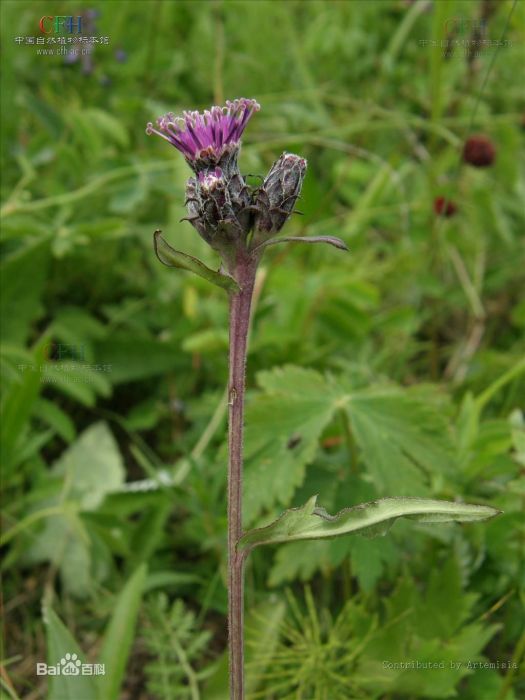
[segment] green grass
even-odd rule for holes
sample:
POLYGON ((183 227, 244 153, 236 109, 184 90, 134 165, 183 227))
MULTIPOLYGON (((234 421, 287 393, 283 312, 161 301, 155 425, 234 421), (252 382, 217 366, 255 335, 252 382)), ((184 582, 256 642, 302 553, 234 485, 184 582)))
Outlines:
POLYGON ((34 1, 1 4, 2 20, 2 320, 3 592, 5 607, 2 688, 6 698, 223 700, 227 697, 226 634, 226 455, 227 297, 204 279, 162 266, 153 254, 152 233, 161 228, 167 243, 217 269, 218 259, 183 218, 187 166, 174 148, 145 134, 146 123, 168 110, 198 109, 243 95, 262 104, 246 131, 241 159, 243 173, 264 174, 284 149, 309 159, 299 215, 287 225, 286 236, 331 235, 342 237, 351 252, 345 255, 327 246, 274 246, 267 250, 258 283, 248 366, 245 526, 259 527, 315 495, 328 512, 385 496, 416 496, 485 504, 505 512, 488 523, 442 526, 399 522, 386 538, 295 543, 258 550, 250 557, 246 580, 248 697, 252 700, 406 700, 460 697, 465 700, 514 700, 523 695, 523 505, 525 363, 523 105, 519 81, 525 37, 524 4, 512 1, 354 1, 91 2, 100 14, 90 35, 109 36, 110 44, 94 45, 92 73, 15 41, 15 37, 38 36, 41 15, 78 14, 78 4, 63 0, 53 5, 34 1), (450 17, 474 21, 487 16, 486 39, 511 42, 469 59, 461 43, 448 58, 438 46, 450 17), (79 653, 84 663, 106 663, 106 677, 50 684, 35 672, 37 662, 58 663, 64 653, 79 653), (498 151, 493 167, 478 170, 461 162, 463 143, 474 132, 488 135, 498 151), (450 218, 436 217, 433 200, 440 195, 455 202, 458 212, 450 218), (437 670, 401 669, 401 661, 437 662, 437 670), (345 395, 345 412, 331 399, 345 395))

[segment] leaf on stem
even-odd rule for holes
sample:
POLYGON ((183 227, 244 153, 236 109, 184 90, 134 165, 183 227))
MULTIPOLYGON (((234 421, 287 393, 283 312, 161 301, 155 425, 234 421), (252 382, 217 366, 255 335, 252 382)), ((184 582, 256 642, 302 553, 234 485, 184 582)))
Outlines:
POLYGON ((268 246, 286 242, 315 243, 327 243, 341 250, 347 251, 349 250, 346 244, 339 238, 332 236, 313 236, 311 237, 280 237, 272 238, 262 243, 255 248, 254 252, 262 249, 268 246))
POLYGON ((155 252, 160 262, 169 267, 173 267, 190 271, 229 292, 238 292, 240 289, 236 281, 230 276, 213 270, 209 268, 201 261, 194 257, 174 249, 165 241, 161 234, 160 230, 154 231, 154 246, 155 252))
POLYGON ((370 537, 386 534, 397 518, 405 517, 427 523, 479 521, 491 518, 502 512, 488 506, 410 497, 386 498, 344 509, 334 516, 329 515, 325 510, 316 505, 317 496, 313 496, 304 506, 286 511, 273 523, 265 527, 248 531, 238 542, 238 549, 249 551, 259 545, 305 540, 331 538, 347 534, 356 533, 370 537))

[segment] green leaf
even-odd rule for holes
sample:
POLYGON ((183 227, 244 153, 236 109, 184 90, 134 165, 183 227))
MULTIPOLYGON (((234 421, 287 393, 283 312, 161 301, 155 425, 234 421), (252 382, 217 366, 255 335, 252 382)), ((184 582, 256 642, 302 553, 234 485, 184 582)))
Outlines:
POLYGON ((259 545, 306 540, 331 538, 347 534, 356 533, 372 537, 385 534, 399 517, 405 517, 426 523, 461 522, 486 520, 502 512, 489 506, 464 504, 454 502, 415 498, 386 498, 344 509, 334 516, 329 515, 325 510, 316 506, 317 496, 313 496, 303 507, 288 510, 270 525, 247 532, 238 542, 239 549, 248 551, 259 545))
POLYGON ((240 289, 236 281, 228 275, 218 272, 212 270, 199 260, 194 257, 173 249, 164 239, 161 235, 161 231, 157 230, 154 234, 154 247, 156 255, 164 265, 190 271, 229 292, 238 292, 240 289))
POLYGON ((330 557, 330 551, 322 541, 313 540, 306 542, 292 542, 283 547, 278 548, 275 554, 274 564, 271 569, 268 578, 268 585, 272 587, 279 586, 286 582, 293 582, 294 580, 309 581, 318 569, 324 573, 333 569, 330 557))
POLYGON ((169 588, 173 588, 176 589, 182 586, 195 585, 203 582, 197 575, 186 573, 181 573, 173 571, 158 571, 148 575, 143 589, 144 593, 152 591, 159 588, 165 591, 169 588))
POLYGON ((105 635, 100 655, 100 662, 105 665, 105 675, 98 677, 102 697, 106 700, 118 700, 129 654, 133 640, 135 627, 147 572, 146 565, 142 564, 129 579, 119 596, 105 635))
POLYGON ((457 632, 461 626, 468 618, 476 598, 476 594, 462 592, 461 572, 454 556, 450 556, 441 566, 433 568, 430 572, 426 595, 416 607, 416 614, 419 613, 418 620, 418 632, 421 637, 431 639, 436 637, 447 639, 457 632))
POLYGON ((431 478, 454 475, 455 460, 446 420, 434 389, 427 389, 423 393, 391 386, 355 391, 312 370, 289 365, 257 374, 258 382, 265 392, 248 403, 245 453, 246 463, 244 498, 246 522, 251 522, 265 509, 269 509, 277 503, 287 508, 296 489, 304 480, 306 466, 315 458, 322 432, 339 409, 348 411, 354 439, 361 450, 361 455, 380 495, 391 493, 406 497, 418 492, 423 496, 430 495, 431 478))
POLYGON ((355 439, 362 451, 364 460, 380 493, 394 493, 405 496, 418 492, 425 495, 429 492, 428 477, 432 474, 453 474, 454 458, 445 420, 429 401, 412 395, 410 391, 388 388, 369 389, 353 393, 349 396, 347 407, 355 439))
POLYGON ((115 439, 107 426, 103 421, 91 426, 81 434, 79 438, 60 458, 53 467, 53 474, 67 475, 67 481, 70 485, 70 496, 78 500, 81 508, 85 510, 94 510, 99 506, 106 494, 116 490, 124 483, 124 467, 122 457, 115 439))
POLYGON ((502 687, 505 682, 505 676, 503 676, 496 670, 485 668, 482 671, 472 675, 468 678, 465 686, 462 690, 462 700, 494 700, 494 698, 502 697, 506 700, 517 700, 516 696, 512 688, 507 688, 506 693, 502 695, 502 687))
MULTIPOLYGON (((393 538, 377 539, 372 541, 361 538, 351 538, 347 540, 349 544, 348 550, 351 561, 351 567, 352 573, 357 579, 362 590, 366 592, 372 591, 384 572, 385 565, 395 560, 397 556, 395 545, 393 538)), ((337 542, 341 542, 345 540, 337 540, 337 542)))
POLYGON ((148 509, 145 509, 137 528, 131 540, 131 553, 128 559, 127 567, 132 570, 151 557, 162 540, 165 526, 168 519, 173 508, 173 503, 171 491, 165 493, 160 492, 158 502, 148 509))
POLYGON ((280 628, 286 612, 286 607, 283 601, 273 597, 269 600, 261 603, 249 612, 246 623, 246 664, 247 668, 246 679, 246 692, 248 696, 258 690, 261 685, 266 669, 272 665, 273 653, 278 643, 280 628))
POLYGON ((227 351, 229 339, 228 332, 225 328, 211 328, 199 331, 186 336, 182 343, 182 349, 187 353, 211 354, 223 351, 227 351))
POLYGON ((46 363, 42 375, 42 381, 49 386, 69 396, 87 406, 94 406, 97 399, 97 394, 108 398, 111 393, 111 386, 109 382, 109 373, 95 369, 80 362, 72 360, 68 361, 54 361, 46 363))
POLYGON ((41 314, 42 310, 40 299, 47 277, 50 256, 48 240, 40 239, 25 246, 8 257, 2 264, 0 268, 0 317, 2 328, 2 335, 4 340, 24 344, 28 337, 31 327, 31 323, 41 314))
POLYGON ((462 678, 471 673, 467 666, 468 662, 480 660, 480 652, 498 629, 497 625, 488 625, 478 622, 467 625, 464 620, 471 617, 475 596, 463 591, 454 558, 450 553, 446 555, 448 561, 444 566, 437 562, 431 568, 432 578, 424 593, 420 593, 421 579, 415 582, 406 570, 398 580, 398 585, 385 601, 385 611, 384 622, 369 641, 365 652, 358 663, 355 673, 363 678, 365 687, 377 694, 390 693, 400 697, 450 698, 457 695, 455 688, 462 678), (417 660, 423 666, 415 668, 406 665, 406 660, 417 660))
POLYGON ((117 118, 106 111, 93 108, 87 109, 83 106, 82 110, 75 110, 73 117, 75 119, 81 114, 89 121, 91 121, 98 130, 104 135, 115 141, 119 145, 125 148, 129 145, 129 134, 122 120, 117 118))
MULTIPOLYGON (((65 486, 61 501, 58 495, 38 504, 40 510, 62 505, 63 512, 47 516, 43 529, 31 537, 25 551, 25 559, 30 562, 50 561, 59 568, 64 585, 71 594, 80 597, 87 595, 97 574, 95 563, 101 563, 101 558, 93 552, 93 535, 85 527, 78 511, 93 511, 101 504, 107 494, 118 489, 124 481, 124 466, 116 441, 105 423, 99 422, 88 428, 63 454, 52 468, 50 480, 58 484, 63 477, 65 486)), ((99 569, 97 578, 102 579, 105 572, 99 569)), ((37 519, 39 511, 35 509, 33 519, 37 519)))
MULTIPOLYGON (((81 662, 85 662, 84 656, 75 640, 59 618, 51 608, 44 606, 43 611, 43 619, 46 631, 48 665, 56 666, 67 654, 76 655, 81 662)), ((63 675, 49 676, 48 700, 98 700, 99 696, 92 678, 85 675, 63 675)))
POLYGON ((180 356, 180 342, 168 342, 152 336, 127 331, 117 331, 109 337, 94 342, 95 354, 98 362, 108 367, 109 371, 105 372, 106 378, 114 384, 129 382, 180 370, 182 366, 180 356))
POLYGON ((42 374, 39 368, 44 359, 46 341, 43 337, 36 347, 30 364, 21 363, 21 382, 14 382, 6 395, 2 405, 2 421, 1 442, 3 466, 6 471, 13 468, 20 462, 22 455, 18 447, 26 432, 31 413, 34 409, 36 402, 42 388, 42 374))
MULTIPOLYGON (((256 606, 247 611, 245 623, 245 662, 246 670, 245 687, 247 698, 261 687, 267 667, 272 667, 273 655, 278 643, 280 631, 286 612, 286 604, 273 594, 256 606)), ((203 700, 225 700, 228 696, 229 691, 228 668, 228 655, 226 651, 220 658, 212 676, 206 685, 203 700)))
POLYGON ((81 346, 93 339, 99 339, 105 337, 107 333, 106 327, 96 318, 81 308, 73 306, 64 306, 58 310, 54 316, 50 331, 55 339, 57 338, 65 343, 81 346))
POLYGON ((314 243, 326 243, 344 251, 348 251, 348 247, 340 238, 333 236, 321 236, 299 237, 292 236, 294 237, 283 237, 273 238, 263 242, 254 249, 254 252, 275 244, 292 242, 307 243, 311 244, 314 243))
POLYGON ((144 668, 148 696, 165 700, 197 700, 201 697, 199 692, 200 682, 210 674, 211 668, 207 668, 204 662, 205 655, 209 654, 208 646, 211 635, 210 631, 200 629, 194 614, 181 599, 176 599, 171 605, 167 595, 161 593, 149 598, 144 613, 144 625, 141 630, 145 648, 151 660, 144 668))
POLYGON ((270 508, 277 503, 286 507, 290 502, 296 488, 303 483, 306 467, 314 458, 322 431, 332 418, 341 397, 341 390, 328 384, 320 374, 314 371, 291 366, 258 373, 258 382, 267 391, 248 404, 247 413, 245 443, 246 470, 244 484, 244 506, 246 522, 251 522, 266 508, 270 508))
POLYGON ((43 398, 38 398, 35 405, 34 414, 41 420, 48 425, 61 437, 67 442, 70 443, 75 439, 76 433, 75 425, 67 413, 66 413, 53 402, 43 398))
POLYGON ((69 502, 62 503, 62 512, 54 513, 52 504, 58 503, 58 498, 42 503, 43 507, 27 518, 27 522, 31 523, 45 516, 45 526, 30 539, 24 553, 24 562, 33 564, 45 561, 50 562, 59 569, 64 586, 71 595, 78 597, 86 596, 89 592, 93 583, 91 574, 90 537, 78 515, 77 504, 69 502))

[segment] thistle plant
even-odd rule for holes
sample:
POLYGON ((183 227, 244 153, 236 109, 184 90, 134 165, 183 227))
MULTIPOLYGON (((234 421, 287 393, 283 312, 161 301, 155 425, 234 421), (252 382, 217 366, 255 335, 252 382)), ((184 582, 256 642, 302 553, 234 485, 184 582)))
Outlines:
POLYGON ((373 536, 386 533, 397 518, 404 517, 430 523, 485 520, 500 512, 488 506, 418 498, 386 498, 344 509, 334 516, 317 506, 315 495, 302 507, 286 511, 273 524, 244 533, 242 519, 243 433, 246 354, 251 305, 257 269, 266 247, 284 242, 327 243, 343 251, 348 250, 344 242, 333 236, 303 237, 277 236, 293 213, 300 194, 307 167, 306 159, 291 153, 283 153, 274 163, 260 185, 252 187, 240 172, 238 162, 242 135, 249 120, 260 108, 255 100, 241 98, 202 112, 190 111, 177 116, 170 112, 147 126, 146 133, 159 135, 182 153, 193 172, 186 185, 187 220, 219 255, 221 263, 218 271, 212 270, 201 261, 171 247, 157 230, 154 234, 154 249, 160 261, 167 266, 188 270, 223 288, 229 294, 229 358, 228 403, 229 408, 227 498, 228 542, 228 611, 230 700, 243 700, 243 583, 245 562, 251 550, 260 545, 315 539, 332 538, 351 533, 373 536))

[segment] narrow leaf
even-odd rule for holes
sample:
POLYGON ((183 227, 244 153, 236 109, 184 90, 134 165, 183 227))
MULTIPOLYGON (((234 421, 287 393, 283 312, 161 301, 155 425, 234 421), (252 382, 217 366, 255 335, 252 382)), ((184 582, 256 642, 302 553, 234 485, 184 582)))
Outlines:
POLYGON ((105 675, 99 677, 102 697, 106 700, 117 700, 120 696, 120 690, 133 640, 135 627, 144 586, 146 575, 146 565, 142 564, 129 579, 119 596, 105 635, 100 656, 101 663, 105 664, 105 675))
POLYGON ((404 517, 428 523, 473 521, 484 520, 495 516, 500 512, 492 507, 418 498, 386 498, 344 509, 334 516, 329 515, 325 510, 316 506, 317 496, 313 496, 304 506, 286 511, 273 523, 263 528, 248 531, 238 542, 239 549, 248 551, 259 545, 304 540, 330 538, 352 533, 357 533, 371 537, 385 534, 398 517, 404 517))
POLYGON ((98 700, 98 694, 92 678, 82 673, 80 664, 85 663, 84 655, 75 640, 59 618, 51 608, 45 605, 43 609, 43 618, 46 630, 47 656, 49 666, 68 667, 69 673, 63 673, 59 675, 50 675, 47 697, 51 700, 98 700))
POLYGON ((213 270, 209 268, 197 258, 176 250, 171 247, 163 238, 159 229, 154 234, 154 246, 155 252, 160 262, 169 267, 173 267, 190 271, 229 292, 238 292, 240 289, 236 281, 230 276, 213 270))
POLYGON ((28 424, 37 399, 42 389, 42 375, 40 368, 44 360, 48 339, 45 334, 39 340, 34 349, 31 364, 23 365, 21 381, 17 383, 13 383, 6 395, 2 406, 3 418, 3 428, 1 438, 1 450, 3 457, 3 462, 6 474, 17 466, 20 461, 21 453, 18 448, 23 441, 28 424))
POLYGON ((254 252, 269 246, 285 242, 316 243, 327 243, 341 250, 347 251, 349 250, 345 243, 339 238, 332 236, 314 236, 310 237, 279 237, 270 239, 262 243, 254 249, 254 252))

